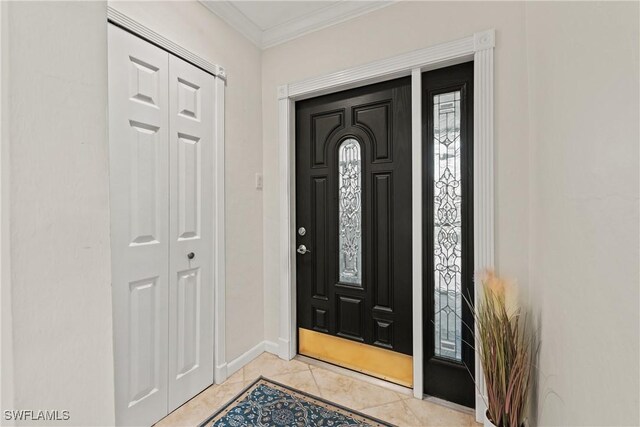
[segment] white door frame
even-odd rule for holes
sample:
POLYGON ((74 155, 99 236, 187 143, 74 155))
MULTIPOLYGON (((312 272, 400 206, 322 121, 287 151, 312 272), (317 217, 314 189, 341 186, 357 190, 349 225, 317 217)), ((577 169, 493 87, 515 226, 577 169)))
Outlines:
POLYGON ((214 169, 213 204, 213 248, 211 261, 213 269, 213 293, 214 321, 212 327, 214 350, 214 377, 212 381, 219 384, 225 381, 227 377, 227 369, 225 343, 225 174, 225 166, 224 114, 226 72, 223 67, 213 64, 148 28, 109 5, 106 12, 108 21, 192 64, 215 77, 214 90, 214 117, 210 118, 214 121, 214 157, 213 161, 214 169))
MULTIPOLYGON (((280 231, 279 275, 281 305, 279 324, 279 357, 291 360, 297 352, 295 224, 295 101, 400 77, 411 75, 412 95, 412 202, 413 252, 412 289, 413 305, 413 386, 414 396, 421 399, 423 395, 422 262, 422 136, 421 132, 422 112, 421 74, 426 71, 474 60, 474 267, 476 271, 494 266, 494 179, 493 170, 494 64, 495 30, 490 29, 465 38, 322 76, 284 85, 278 87, 279 109, 279 153, 280 231)), ((483 396, 476 392, 476 421, 482 421, 485 409, 483 396)), ((479 358, 476 357, 475 374, 480 391, 485 388, 479 358)))

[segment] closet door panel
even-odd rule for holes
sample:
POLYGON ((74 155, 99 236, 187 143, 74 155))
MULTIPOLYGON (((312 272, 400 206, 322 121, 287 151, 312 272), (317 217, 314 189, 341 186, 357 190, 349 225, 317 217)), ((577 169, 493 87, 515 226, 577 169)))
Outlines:
POLYGON ((212 279, 213 161, 214 77, 176 57, 170 56, 169 63, 170 191, 170 216, 169 329, 169 411, 178 407, 213 382, 213 284, 212 279))
POLYGON ((150 425, 167 415, 168 286, 169 228, 169 178, 168 53, 113 25, 108 25, 109 123, 111 229, 116 421, 118 425, 150 425))

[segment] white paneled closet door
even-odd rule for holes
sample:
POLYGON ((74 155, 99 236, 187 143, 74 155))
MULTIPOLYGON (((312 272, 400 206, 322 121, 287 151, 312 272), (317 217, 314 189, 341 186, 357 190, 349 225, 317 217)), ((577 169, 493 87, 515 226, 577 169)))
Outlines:
POLYGON ((171 54, 169 59, 170 151, 170 213, 169 356, 169 411, 173 410, 213 382, 213 291, 212 284, 213 155, 214 77, 171 54))
POLYGON ((209 74, 120 28, 109 25, 109 121, 111 228, 116 418, 117 425, 152 425, 213 382, 213 285, 212 281, 213 199, 214 77, 209 74))
POLYGON ((109 25, 109 126, 112 277, 116 405, 116 422, 120 425, 149 425, 167 413, 167 375, 169 268, 169 176, 168 53, 116 27, 109 25))

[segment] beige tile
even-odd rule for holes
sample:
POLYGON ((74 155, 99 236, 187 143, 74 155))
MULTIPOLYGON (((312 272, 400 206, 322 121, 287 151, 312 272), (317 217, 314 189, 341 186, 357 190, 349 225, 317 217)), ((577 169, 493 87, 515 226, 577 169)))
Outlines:
POLYGON ((215 412, 222 406, 234 397, 245 387, 245 383, 236 381, 229 383, 228 381, 220 385, 214 385, 209 387, 156 424, 159 427, 197 426, 199 424, 215 412))
POLYGON ((230 383, 226 382, 222 384, 214 387, 211 387, 203 392, 201 396, 207 407, 211 409, 211 412, 215 411, 233 398, 239 393, 240 393, 245 386, 245 382, 236 382, 230 383))
POLYGON ((475 421, 472 415, 461 412, 430 402, 413 398, 403 401, 420 421, 420 425, 429 426, 462 426, 466 427, 475 425, 475 421))
POLYGON ((365 414, 393 424, 399 426, 421 426, 420 422, 416 416, 408 408, 403 400, 393 402, 378 406, 361 410, 365 414))
POLYGON ((195 408, 191 407, 187 408, 188 403, 182 406, 184 407, 179 408, 175 411, 155 424, 156 427, 173 427, 192 426, 196 426, 207 417, 207 411, 202 408, 195 408))
POLYGON ((345 375, 299 361, 285 361, 270 354, 264 353, 242 369, 230 376, 224 384, 211 386, 156 424, 160 427, 196 426, 215 412, 261 375, 296 389, 321 397, 338 404, 400 426, 468 426, 478 427, 471 415, 459 412, 430 402, 424 401, 345 375))
POLYGON ((404 400, 413 399, 413 394, 409 394, 405 393, 395 392, 398 396, 400 400, 404 400))
POLYGON ((229 376, 225 382, 225 383, 229 383, 240 382, 244 381, 244 368, 242 368, 230 376, 229 376))
POLYGON ((242 385, 241 386, 236 394, 239 394, 243 390, 247 388, 251 385, 253 385, 255 381, 243 381, 242 383, 238 383, 242 385))
MULTIPOLYGON (((204 392, 192 399, 180 407, 156 424, 159 427, 195 426, 196 426, 210 415, 216 409, 212 410, 202 397, 204 392)), ((205 391, 218 386, 211 386, 211 387, 205 391)))
POLYGON ((363 408, 377 406, 392 402, 401 400, 398 394, 390 390, 321 368, 311 370, 320 391, 321 396, 331 401, 349 408, 358 410, 363 408))
POLYGON ((320 391, 313 376, 309 370, 304 371, 281 375, 270 377, 268 378, 275 381, 301 391, 320 397, 320 391))
POLYGON ((261 376, 268 378, 280 375, 309 370, 308 365, 302 362, 296 360, 286 361, 277 357, 269 353, 264 353, 244 367, 244 381, 251 381, 261 376))

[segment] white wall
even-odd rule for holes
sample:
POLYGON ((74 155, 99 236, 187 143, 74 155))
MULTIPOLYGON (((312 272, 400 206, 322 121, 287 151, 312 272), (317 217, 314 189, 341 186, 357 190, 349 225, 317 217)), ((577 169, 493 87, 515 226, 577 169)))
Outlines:
POLYGON ((475 32, 493 28, 497 30, 497 46, 495 52, 495 76, 497 83, 495 97, 496 121, 495 125, 496 175, 496 262, 501 271, 526 286, 528 281, 528 207, 529 199, 528 168, 527 86, 523 3, 448 2, 402 2, 269 49, 263 53, 263 120, 265 191, 264 199, 265 261, 265 339, 277 342, 279 305, 277 247, 279 227, 278 151, 277 86, 449 41, 469 36, 475 32))
MULTIPOLYGON (((538 421, 545 425, 590 424, 638 424, 638 324, 639 276, 638 149, 638 4, 471 3, 403 2, 261 52, 198 3, 116 3, 116 7, 149 27, 228 70, 226 134, 227 164, 227 360, 231 360, 265 339, 277 342, 279 305, 277 252, 279 226, 276 86, 470 35, 486 28, 496 28, 496 262, 501 273, 514 278, 534 294, 541 325, 541 391, 536 402, 538 421), (264 196, 253 188, 255 171, 265 173, 264 196)), ((106 43, 106 8, 104 3, 10 3, 1 10, 9 12, 9 42, 2 32, 3 59, 9 59, 9 97, 1 86, 11 121, 5 121, 7 109, 2 105, 2 133, 10 132, 11 281, 13 320, 14 407, 71 409, 73 425, 113 424, 113 376, 109 240, 106 43)), ((2 172, 2 186, 7 185, 6 168, 2 172)))
MULTIPOLYGON (((10 166, 5 168, 5 149, 2 153, 2 189, 10 179, 11 253, 11 287, 2 286, 3 329, 13 321, 13 339, 3 332, 2 391, 15 392, 3 409, 70 409, 72 425, 111 425, 114 421, 109 229, 107 107, 107 30, 105 2, 17 2, 3 4, 2 14, 8 11, 9 28, 2 26, 3 60, 8 59, 8 70, 2 69, 3 83, 8 74, 9 97, 1 88, 10 113, 8 117, 3 105, 3 146, 10 140, 10 166), (5 315, 6 291, 12 291, 13 319, 5 315), (4 351, 12 346, 13 368, 7 362, 4 351)), ((262 228, 262 193, 254 188, 254 174, 262 170, 261 113, 261 53, 257 48, 198 3, 117 3, 119 10, 210 61, 224 66, 229 74, 226 96, 226 205, 227 361, 232 360, 263 341, 262 228)))
POLYGON ((639 362, 639 257, 639 169, 640 142, 639 121, 639 3, 528 3, 526 14, 528 41, 531 170, 531 275, 541 327, 540 382, 538 401, 538 420, 540 425, 639 425, 639 362))
POLYGON ((199 3, 195 2, 115 2, 110 5, 141 23, 211 62, 225 67, 228 77, 225 96, 226 202, 226 345, 227 361, 231 361, 263 341, 263 272, 262 253, 263 244, 262 205, 262 191, 255 190, 255 173, 262 172, 261 70, 261 53, 258 48, 199 3))
POLYGON ((8 4, 9 38, 8 54, 10 82, 9 99, 10 155, 11 281, 12 289, 14 406, 5 409, 49 409, 70 410, 71 424, 80 425, 112 424, 114 420, 109 231, 107 116, 106 8, 104 3, 25 3, 8 4))
POLYGON ((638 3, 621 3, 403 2, 266 50, 262 61, 265 194, 264 204, 265 256, 265 338, 277 342, 279 302, 277 252, 272 249, 278 240, 279 221, 277 86, 470 35, 477 31, 495 27, 497 34, 495 57, 495 92, 496 264, 500 273, 520 282, 523 301, 530 301, 539 321, 542 342, 540 358, 540 393, 535 397, 534 420, 543 425, 638 425, 639 397, 639 211, 639 135, 638 3))
MULTIPOLYGON (((9 206, 10 200, 9 196, 10 192, 9 179, 10 175, 9 148, 9 99, 7 95, 9 91, 8 37, 9 33, 8 8, 8 3, 2 2, 0 6, 0 137, 2 142, 0 146, 0 206, 3 206, 0 210, 0 408, 13 407, 13 336, 10 269, 10 251, 9 238, 10 234, 9 221, 9 209, 4 208, 9 206)), ((1 420, 0 425, 4 425, 1 420)))

